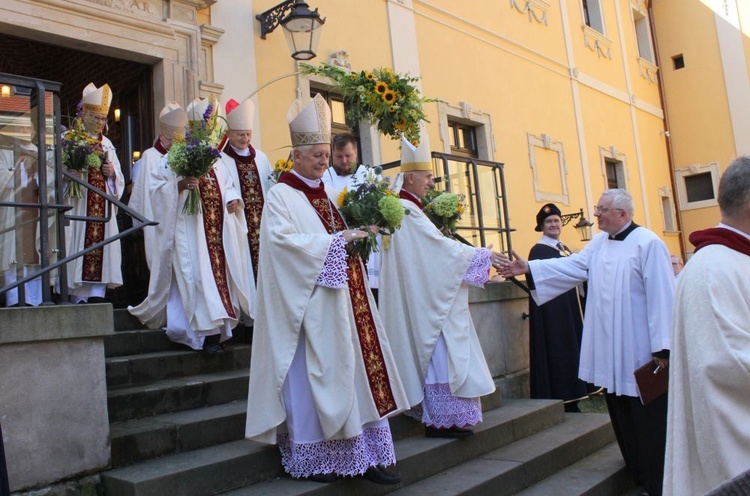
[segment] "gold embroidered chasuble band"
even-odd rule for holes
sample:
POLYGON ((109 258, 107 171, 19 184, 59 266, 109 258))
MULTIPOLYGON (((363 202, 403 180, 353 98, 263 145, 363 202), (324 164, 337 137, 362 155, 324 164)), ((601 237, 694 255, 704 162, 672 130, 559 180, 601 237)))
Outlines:
POLYGON ((229 291, 226 269, 226 261, 223 243, 223 234, 222 230, 224 211, 223 200, 220 188, 214 170, 212 169, 199 179, 199 191, 202 203, 204 228, 209 255, 211 268, 219 294, 226 311, 230 318, 236 318, 229 291))
MULTIPOLYGON (((103 271, 103 256, 104 250, 102 246, 88 253, 83 257, 82 276, 82 281, 89 282, 101 282, 103 271)), ((86 217, 105 219, 106 213, 107 201, 100 195, 88 189, 86 191, 86 217)), ((84 248, 87 248, 104 240, 105 236, 105 221, 86 221, 84 248)), ((102 173, 101 168, 96 169, 90 168, 88 172, 88 183, 102 191, 106 191, 107 181, 102 173)))
MULTIPOLYGON (((366 291, 366 281, 360 261, 357 257, 348 257, 347 261, 348 287, 363 359, 372 397, 378 413, 381 417, 396 410, 397 408, 376 328, 366 291)), ((338 211, 325 194, 325 190, 321 187, 319 191, 306 186, 297 178, 291 174, 284 174, 280 180, 303 192, 317 213, 322 223, 329 234, 346 229, 345 223, 338 211)))
POLYGON ((241 194, 245 205, 244 209, 248 231, 247 235, 251 254, 253 274, 257 282, 260 242, 260 226, 264 201, 262 186, 257 166, 254 160, 254 151, 250 156, 242 157, 233 152, 232 147, 228 145, 224 151, 227 155, 234 159, 239 177, 241 194))

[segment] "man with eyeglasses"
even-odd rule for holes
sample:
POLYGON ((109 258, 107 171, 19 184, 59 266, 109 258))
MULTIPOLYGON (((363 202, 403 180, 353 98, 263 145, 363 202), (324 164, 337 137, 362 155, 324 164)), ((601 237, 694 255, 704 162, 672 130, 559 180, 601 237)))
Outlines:
POLYGON ((606 402, 621 452, 635 480, 644 486, 643 495, 661 495, 665 453, 667 401, 666 394, 644 405, 640 402, 634 371, 653 359, 661 372, 669 366, 670 333, 673 303, 674 281, 669 252, 664 242, 651 231, 632 222, 634 209, 632 195, 623 189, 605 190, 594 209, 600 231, 581 252, 563 258, 525 261, 513 253, 514 261, 502 255, 495 265, 501 275, 508 277, 532 273, 536 288, 533 295, 538 304, 542 304, 588 280, 588 289, 578 378, 606 389, 606 402))

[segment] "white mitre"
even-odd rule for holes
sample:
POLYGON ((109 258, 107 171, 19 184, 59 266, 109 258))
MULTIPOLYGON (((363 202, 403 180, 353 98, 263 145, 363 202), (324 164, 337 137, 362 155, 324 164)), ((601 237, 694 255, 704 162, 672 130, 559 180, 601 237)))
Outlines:
POLYGON ((402 136, 401 143, 401 159, 400 172, 421 171, 433 172, 433 167, 431 159, 431 154, 427 146, 427 141, 423 141, 416 147, 402 136))
POLYGON ((316 94, 306 105, 298 98, 289 108, 287 117, 290 129, 292 145, 294 147, 315 144, 330 144, 331 140, 331 111, 326 101, 320 94, 316 94))
POLYGON ((253 102, 249 98, 240 104, 231 98, 225 105, 227 125, 230 130, 245 131, 252 131, 255 114, 255 107, 253 102))
POLYGON ((160 132, 167 138, 172 139, 177 135, 185 135, 185 128, 188 123, 188 114, 177 102, 173 101, 165 106, 160 113, 159 117, 160 127, 160 132))
POLYGON ((93 83, 89 83, 83 90, 82 94, 83 110, 92 113, 107 116, 113 97, 111 89, 108 84, 104 84, 101 88, 97 88, 93 83))

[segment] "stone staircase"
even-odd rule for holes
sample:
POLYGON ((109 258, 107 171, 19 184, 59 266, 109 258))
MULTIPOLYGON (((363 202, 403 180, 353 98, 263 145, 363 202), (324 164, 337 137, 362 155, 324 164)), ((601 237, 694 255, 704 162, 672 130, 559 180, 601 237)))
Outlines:
POLYGON ((472 437, 460 440, 424 438, 422 425, 402 415, 391 420, 399 471, 404 479, 399 486, 380 486, 361 479, 345 479, 329 484, 293 480, 283 473, 277 448, 243 440, 250 351, 244 331, 237 333, 223 356, 211 357, 171 344, 162 331, 144 330, 126 311, 115 310, 115 334, 106 338, 108 403, 111 426, 112 470, 101 474, 106 496, 196 496, 222 494, 229 496, 344 495, 507 495, 619 495, 634 487, 624 467, 607 414, 564 414, 561 401, 500 399, 499 393, 483 398, 484 420, 472 437))

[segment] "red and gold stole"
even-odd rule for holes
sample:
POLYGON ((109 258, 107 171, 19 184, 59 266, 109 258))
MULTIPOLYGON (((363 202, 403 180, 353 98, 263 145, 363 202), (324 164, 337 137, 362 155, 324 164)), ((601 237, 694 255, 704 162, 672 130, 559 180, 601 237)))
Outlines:
POLYGON ((206 174, 199 178, 199 191, 202 203, 204 228, 211 268, 220 298, 230 318, 237 318, 232 303, 229 291, 226 269, 225 253, 223 243, 223 231, 224 209, 221 190, 214 170, 210 169, 206 174))
MULTIPOLYGON (((101 282, 103 273, 103 247, 99 247, 83 256, 82 281, 93 282, 101 282)), ((107 201, 97 193, 86 189, 86 217, 104 218, 106 214, 107 201)), ((106 222, 85 222, 85 232, 84 249, 104 240, 106 222)), ((100 169, 88 168, 88 183, 106 193, 107 179, 100 169)), ((99 135, 97 147, 101 150, 102 135, 99 135)))
MULTIPOLYGON (((363 272, 360 260, 356 257, 348 257, 348 287, 362 355, 373 401, 381 417, 397 409, 375 324, 366 290, 367 280, 363 272)), ((287 185, 304 193, 310 203, 317 213, 328 234, 345 229, 346 225, 338 210, 328 198, 323 184, 316 188, 311 187, 306 184, 294 174, 289 173, 281 175, 279 182, 287 185)))
POLYGON ((253 272, 257 284, 260 226, 264 199, 262 187, 257 166, 254 160, 256 153, 253 147, 249 146, 250 156, 239 156, 229 143, 223 151, 234 160, 236 165, 239 178, 241 194, 245 205, 244 209, 248 231, 248 239, 251 255, 253 272))

